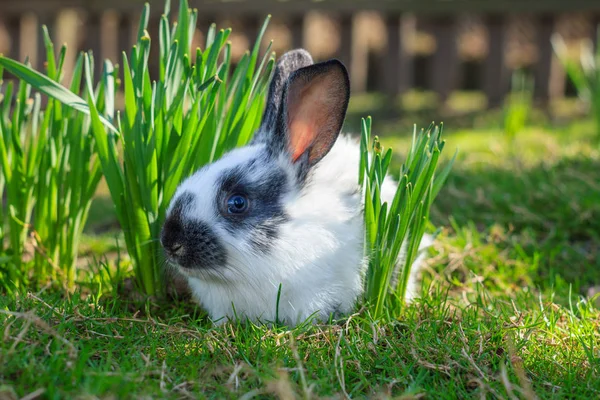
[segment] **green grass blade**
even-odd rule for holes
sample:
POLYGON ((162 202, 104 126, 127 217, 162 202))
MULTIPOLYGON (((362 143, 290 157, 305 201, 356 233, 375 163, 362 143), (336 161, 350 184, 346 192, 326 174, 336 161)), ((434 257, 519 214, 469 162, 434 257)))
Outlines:
MULTIPOLYGON (((34 87, 44 94, 59 101, 65 105, 84 113, 90 116, 90 111, 89 107, 83 99, 61 85, 44 75, 23 64, 0 55, 0 63, 4 68, 12 73, 16 76, 34 87)), ((100 120, 113 132, 118 133, 117 129, 105 118, 100 116, 100 120)))

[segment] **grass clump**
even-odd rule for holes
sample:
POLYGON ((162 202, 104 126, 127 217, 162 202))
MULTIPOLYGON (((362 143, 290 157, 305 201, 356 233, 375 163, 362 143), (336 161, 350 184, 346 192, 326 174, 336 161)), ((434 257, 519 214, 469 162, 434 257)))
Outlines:
POLYGON ((530 115, 533 110, 533 81, 527 78, 524 72, 515 72, 512 77, 511 84, 511 92, 506 98, 503 110, 503 128, 508 143, 510 147, 514 147, 515 136, 522 132, 528 122, 530 115))
MULTIPOLYGON (((556 33, 552 38, 552 44, 555 52, 565 69, 568 77, 573 83, 577 91, 579 96, 590 108, 591 114, 595 121, 596 135, 597 142, 600 143, 600 45, 594 51, 594 43, 590 40, 585 40, 581 46, 579 60, 573 59, 563 38, 556 33)), ((600 24, 595 31, 600 40, 600 24)))
MULTIPOLYGON (((148 4, 143 8, 137 42, 129 54, 123 53, 122 80, 125 103, 123 112, 114 112, 114 90, 101 91, 97 97, 89 97, 85 100, 48 80, 32 69, 6 59, 1 59, 7 69, 64 105, 90 115, 92 136, 96 139, 96 153, 100 162, 141 290, 148 295, 160 294, 164 287, 158 238, 167 207, 180 181, 197 168, 216 159, 227 150, 246 143, 259 125, 274 60, 269 47, 263 57, 259 58, 260 43, 268 22, 267 18, 251 52, 246 53, 233 70, 231 59, 231 44, 227 41, 232 29, 217 31, 214 24, 208 30, 205 49, 191 49, 193 33, 196 27, 197 11, 189 8, 186 0, 180 0, 178 20, 171 25, 170 1, 167 1, 158 32, 152 32, 158 40, 159 77, 153 82, 148 67, 152 40, 147 31, 150 9, 148 4)), ((120 71, 107 59, 100 80, 102 87, 112 88, 119 84, 120 71)), ((91 55, 84 55, 85 85, 91 93, 94 81, 91 55)))
MULTIPOLYGON (((91 121, 89 117, 65 106, 56 100, 50 99, 43 110, 40 93, 32 93, 32 85, 23 79, 15 86, 11 80, 3 89, 3 66, 10 70, 14 62, 0 56, 0 90, 5 94, 0 100, 0 158, 1 172, 0 193, 6 190, 6 203, 0 205, 0 248, 4 243, 4 226, 8 229, 8 247, 5 251, 7 255, 0 260, 0 286, 8 292, 33 284, 60 283, 64 288, 73 289, 76 276, 77 249, 93 197, 101 177, 100 164, 95 156, 95 142, 91 130, 91 121)), ((72 78, 66 91, 72 95, 97 100, 114 92, 114 88, 103 82, 94 87, 89 86, 80 91, 83 69, 83 56, 79 55, 76 61, 72 78)), ((44 42, 47 57, 45 75, 40 75, 44 81, 49 81, 57 85, 63 80, 63 67, 67 48, 63 45, 57 56, 48 32, 44 27, 44 42)), ((109 114, 114 112, 113 105, 102 101, 98 104, 101 112, 109 114)))
POLYGON ((359 183, 364 187, 365 203, 364 215, 365 223, 365 251, 368 258, 368 266, 365 282, 365 299, 373 305, 372 313, 376 319, 385 315, 392 318, 399 315, 407 290, 411 266, 418 254, 418 250, 429 220, 429 210, 452 166, 452 161, 437 175, 436 170, 438 161, 445 144, 441 139, 442 127, 432 125, 418 134, 415 126, 411 144, 405 163, 401 166, 398 187, 392 200, 382 198, 382 186, 387 175, 392 157, 392 149, 385 151, 377 136, 371 142, 371 118, 362 119, 361 152, 359 183), (401 253, 405 253, 399 266, 398 258, 401 253))

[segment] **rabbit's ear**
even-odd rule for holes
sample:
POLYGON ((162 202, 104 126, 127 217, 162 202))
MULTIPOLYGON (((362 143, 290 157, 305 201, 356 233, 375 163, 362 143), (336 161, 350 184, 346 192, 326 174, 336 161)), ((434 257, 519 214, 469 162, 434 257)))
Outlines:
POLYGON ((299 69, 313 64, 313 60, 309 52, 303 49, 295 49, 284 54, 279 60, 276 65, 269 89, 265 111, 264 112, 261 126, 253 138, 254 143, 265 141, 275 128, 282 101, 283 90, 286 83, 292 73, 299 69))
POLYGON ((350 85, 347 70, 339 60, 331 60, 326 62, 312 65, 298 70, 291 75, 284 89, 281 108, 277 122, 277 127, 274 140, 283 141, 280 145, 290 156, 293 163, 299 167, 299 176, 305 176, 308 169, 320 161, 332 148, 341 130, 348 106, 350 91, 350 85))

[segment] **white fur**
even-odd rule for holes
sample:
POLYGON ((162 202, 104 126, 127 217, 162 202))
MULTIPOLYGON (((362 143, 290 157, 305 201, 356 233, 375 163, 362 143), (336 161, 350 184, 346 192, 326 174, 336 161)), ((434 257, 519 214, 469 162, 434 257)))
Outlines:
MULTIPOLYGON (((218 179, 224 171, 256 156, 261 149, 261 144, 233 150, 216 162, 206 167, 183 182, 176 193, 174 200, 183 192, 195 192, 197 200, 183 212, 185 217, 204 221, 213 227, 225 246, 228 254, 228 264, 218 274, 209 272, 187 273, 188 282, 194 298, 208 311, 213 321, 224 321, 235 316, 256 321, 275 321, 278 290, 281 283, 281 294, 278 313, 279 319, 291 325, 302 322, 316 312, 319 320, 327 320, 329 311, 336 310, 342 313, 350 313, 363 290, 362 277, 364 271, 362 199, 358 184, 359 147, 350 137, 340 136, 329 154, 313 169, 309 184, 302 190, 292 190, 284 200, 285 210, 291 220, 282 226, 272 251, 267 255, 255 253, 243 237, 233 236, 218 225, 218 214, 212 203, 218 179)), ((384 182, 382 200, 391 202, 396 190, 396 183, 390 179, 384 182)), ((422 255, 414 265, 408 290, 410 299, 416 294, 416 276, 422 255)), ((293 170, 286 157, 281 157, 280 163, 293 177, 293 170)), ((426 236, 421 247, 429 246, 431 239, 426 236)), ((261 179, 261 173, 268 172, 259 170, 255 179, 261 179)))

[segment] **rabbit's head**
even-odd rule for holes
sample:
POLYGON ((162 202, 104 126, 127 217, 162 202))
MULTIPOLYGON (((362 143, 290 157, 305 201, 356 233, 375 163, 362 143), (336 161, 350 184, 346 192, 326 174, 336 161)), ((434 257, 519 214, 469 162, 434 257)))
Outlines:
POLYGON ((312 169, 328 154, 337 139, 344 120, 349 98, 349 79, 345 67, 337 60, 314 64, 310 55, 304 50, 295 50, 283 55, 276 67, 270 87, 262 124, 249 145, 231 151, 215 162, 202 168, 182 182, 170 204, 161 234, 161 241, 168 260, 187 276, 206 280, 232 282, 256 277, 257 270, 285 268, 272 262, 274 252, 281 264, 297 255, 278 244, 283 230, 303 230, 302 221, 296 219, 295 204, 310 186, 312 169))

